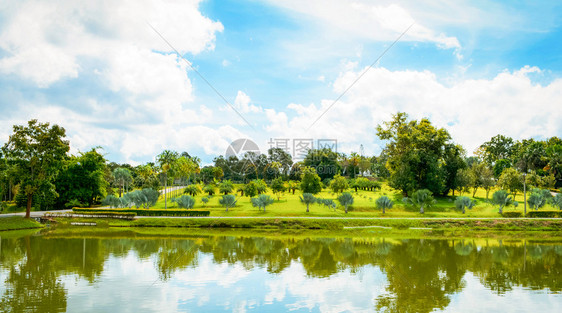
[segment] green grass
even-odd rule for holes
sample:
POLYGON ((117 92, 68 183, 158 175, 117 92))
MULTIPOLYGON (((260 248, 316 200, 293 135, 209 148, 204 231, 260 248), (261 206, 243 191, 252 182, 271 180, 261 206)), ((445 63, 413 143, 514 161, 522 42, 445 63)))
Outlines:
POLYGON ((12 217, 0 217, 0 231, 15 230, 25 229, 40 228, 44 226, 32 219, 28 219, 18 216, 14 216, 12 217))
MULTIPOLYGON (((486 194, 483 189, 479 189, 473 198, 471 192, 462 194, 476 200, 476 206, 471 210, 467 210, 464 215, 455 209, 454 200, 452 196, 436 198, 437 202, 422 215, 417 208, 406 206, 402 203, 402 193, 391 188, 385 183, 380 191, 366 191, 360 190, 356 193, 353 189, 348 189, 354 195, 354 203, 347 215, 342 207, 338 207, 336 211, 317 204, 310 205, 310 212, 306 214, 306 206, 299 201, 300 192, 283 194, 279 200, 271 191, 267 193, 275 199, 275 203, 267 207, 265 213, 252 206, 249 197, 237 195, 237 207, 231 208, 228 213, 218 202, 222 195, 213 195, 205 206, 201 200, 205 195, 197 195, 195 209, 209 210, 212 216, 244 216, 251 217, 256 216, 271 217, 280 216, 291 217, 296 216, 337 217, 435 217, 439 218, 458 217, 482 217, 493 218, 500 217, 497 206, 491 204, 486 198, 486 194), (388 195, 394 202, 394 206, 383 215, 380 210, 376 209, 375 202, 381 195, 388 195)), ((512 207, 504 208, 504 212, 517 211, 523 212, 523 196, 520 192, 514 199, 519 202, 519 206, 516 210, 512 207)), ((333 194, 330 190, 325 189, 315 197, 336 199, 337 195, 333 194)), ((164 201, 162 196, 153 209, 164 209, 164 201)), ((177 208, 177 204, 170 201, 171 196, 168 200, 168 209, 177 208)), ((552 206, 548 205, 541 210, 553 210, 552 206)), ((489 192, 490 199, 495 190, 489 192)), ((455 196, 460 195, 455 192, 455 196)))

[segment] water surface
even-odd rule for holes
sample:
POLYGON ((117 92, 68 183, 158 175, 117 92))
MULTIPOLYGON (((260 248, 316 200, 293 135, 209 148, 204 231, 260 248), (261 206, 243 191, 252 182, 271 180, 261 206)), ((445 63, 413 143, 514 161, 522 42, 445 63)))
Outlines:
POLYGON ((562 243, 527 240, 468 239, 460 240, 395 239, 389 238, 323 238, 300 236, 259 237, 249 234, 245 236, 226 236, 221 234, 193 235, 186 231, 179 236, 142 235, 131 232, 109 235, 99 234, 86 236, 51 233, 1 238, 0 243, 0 312, 36 311, 41 312, 284 312, 429 312, 435 311, 466 312, 504 311, 509 312, 562 312, 562 243))

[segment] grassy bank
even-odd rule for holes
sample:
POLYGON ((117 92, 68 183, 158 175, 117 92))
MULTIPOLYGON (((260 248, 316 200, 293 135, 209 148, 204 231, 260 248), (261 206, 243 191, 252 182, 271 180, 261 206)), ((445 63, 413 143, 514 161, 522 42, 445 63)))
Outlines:
POLYGON ((131 221, 111 219, 63 218, 56 219, 60 226, 69 226, 71 222, 96 222, 99 227, 171 227, 204 228, 265 229, 304 229, 356 231, 362 227, 373 229, 387 227, 395 230, 428 231, 452 230, 465 231, 482 231, 486 230, 497 231, 562 231, 562 220, 532 219, 501 219, 479 220, 457 219, 362 219, 328 218, 308 219, 288 218, 205 218, 144 218, 131 221))
POLYGON ((0 231, 14 230, 27 229, 40 228, 44 226, 32 219, 28 219, 18 216, 11 217, 0 217, 0 231))

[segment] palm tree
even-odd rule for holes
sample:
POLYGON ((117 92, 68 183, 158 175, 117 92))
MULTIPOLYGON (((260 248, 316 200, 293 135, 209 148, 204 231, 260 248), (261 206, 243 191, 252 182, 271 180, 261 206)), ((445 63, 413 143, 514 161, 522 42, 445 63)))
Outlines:
POLYGON ((466 208, 471 209, 474 207, 475 203, 474 201, 469 198, 465 196, 459 196, 455 201, 455 205, 457 209, 462 211, 462 214, 465 214, 465 210, 466 208))
POLYGON ((225 195, 226 195, 232 192, 234 188, 234 187, 231 181, 229 180, 224 180, 226 181, 221 182, 219 186, 219 192, 224 194, 225 195))
POLYGON ((425 213, 425 208, 429 208, 431 205, 435 203, 435 201, 432 195, 432 192, 426 189, 422 189, 413 193, 411 197, 409 198, 404 198, 404 203, 409 203, 415 206, 419 207, 421 215, 425 213))
POLYGON ((314 204, 317 200, 312 193, 303 193, 303 194, 300 198, 301 203, 303 203, 305 204, 307 208, 306 212, 309 212, 309 206, 310 204, 314 204))
POLYGON ((168 173, 172 167, 172 166, 178 158, 178 153, 174 151, 168 150, 164 150, 161 154, 157 156, 157 161, 159 164, 164 174, 165 184, 164 194, 165 198, 165 209, 167 209, 167 187, 168 173))
POLYGON ((227 213, 228 211, 228 209, 235 206, 237 201, 235 196, 233 195, 223 195, 221 199, 219 199, 219 204, 223 205, 225 207, 226 211, 227 213))
POLYGON ((116 168, 113 172, 114 179, 119 183, 119 197, 121 197, 123 192, 125 191, 125 184, 127 184, 131 182, 132 181, 132 177, 130 172, 128 169, 119 167, 120 168, 116 168))
POLYGON ((393 207, 393 201, 389 198, 386 196, 382 196, 376 200, 376 204, 377 208, 382 209, 382 214, 385 214, 385 209, 389 209, 393 207))
POLYGON ((345 208, 345 212, 347 215, 348 211, 348 207, 353 204, 354 201, 353 196, 351 193, 347 192, 344 192, 337 198, 341 205, 343 205, 345 208))
POLYGON ((263 208, 264 214, 266 210, 266 207, 274 202, 274 199, 267 195, 262 194, 255 198, 252 198, 251 201, 253 206, 256 207, 261 210, 263 208))
POLYGON ((173 198, 172 201, 172 202, 176 202, 180 208, 190 209, 194 207, 195 203, 195 199, 191 196, 187 195, 183 195, 183 196, 177 198, 173 198))
MULTIPOLYGON (((558 193, 557 193, 555 197, 552 200, 552 205, 560 210, 562 210, 562 193, 558 193)), ((560 191, 562 192, 562 190, 560 191)))
POLYGON ((499 213, 502 214, 503 212, 503 207, 511 205, 513 200, 505 190, 497 190, 492 196, 492 202, 497 205, 499 206, 499 213))

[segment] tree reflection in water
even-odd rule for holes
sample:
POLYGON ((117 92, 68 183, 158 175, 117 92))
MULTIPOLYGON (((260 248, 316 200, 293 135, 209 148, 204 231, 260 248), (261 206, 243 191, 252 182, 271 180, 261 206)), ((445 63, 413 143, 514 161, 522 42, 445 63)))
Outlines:
POLYGON ((95 285, 109 257, 123 258, 133 253, 138 260, 153 260, 161 281, 167 281, 177 272, 190 267, 196 267, 201 254, 211 255, 214 263, 240 264, 246 269, 262 268, 273 274, 280 274, 295 262, 301 264, 308 277, 328 278, 337 273, 346 270, 355 273, 365 266, 377 266, 386 276, 385 292, 374 299, 374 309, 378 311, 397 312, 429 312, 435 309, 444 309, 450 304, 450 294, 462 291, 466 284, 463 278, 468 271, 478 278, 481 283, 496 294, 508 293, 515 285, 538 290, 547 288, 552 292, 561 292, 562 245, 517 241, 506 243, 495 240, 426 240, 420 239, 398 240, 379 238, 314 238, 292 237, 277 238, 218 236, 179 238, 164 238, 160 237, 144 238, 125 236, 118 238, 68 238, 45 235, 1 239, 0 260, 4 276, 4 293, 0 302, 0 312, 39 311, 61 312, 66 310, 67 294, 60 276, 72 274, 95 285))

